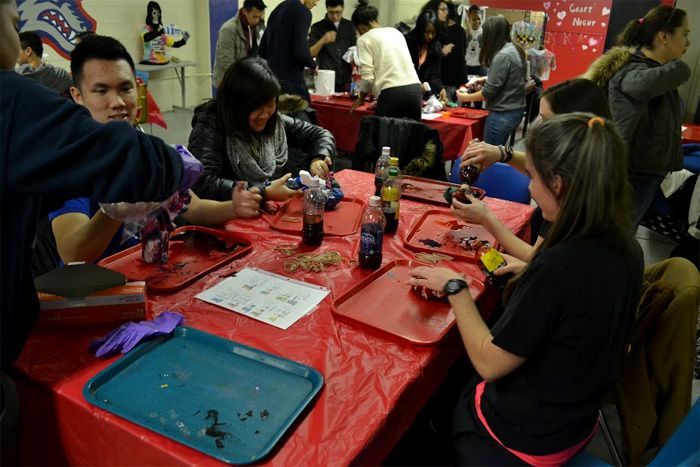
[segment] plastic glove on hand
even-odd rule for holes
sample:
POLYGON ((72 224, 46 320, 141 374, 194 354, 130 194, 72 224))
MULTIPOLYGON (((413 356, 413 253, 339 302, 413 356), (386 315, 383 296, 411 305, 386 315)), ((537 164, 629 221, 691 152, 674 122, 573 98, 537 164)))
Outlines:
POLYGON ((108 357, 117 353, 126 353, 132 349, 145 338, 169 334, 178 326, 184 323, 184 317, 180 314, 175 312, 165 311, 152 320, 146 320, 139 322, 128 322, 113 330, 104 336, 95 340, 90 343, 90 350, 95 353, 98 358, 108 357))
POLYGON ((181 185, 179 191, 186 191, 194 185, 203 171, 203 164, 197 159, 182 145, 177 144, 174 148, 181 158, 183 165, 183 173, 181 185))

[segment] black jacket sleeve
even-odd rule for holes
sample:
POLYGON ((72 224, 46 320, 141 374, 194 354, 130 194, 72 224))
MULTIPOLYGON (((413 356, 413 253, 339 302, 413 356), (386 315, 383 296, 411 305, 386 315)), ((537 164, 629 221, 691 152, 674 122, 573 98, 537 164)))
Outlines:
POLYGON ((281 168, 277 170, 273 178, 283 175, 288 172, 292 172, 295 176, 297 171, 301 169, 308 170, 313 159, 329 157, 334 158, 336 150, 334 137, 328 130, 313 124, 281 114, 280 114, 285 130, 289 152, 289 158, 287 164, 281 168))
POLYGON ((312 15, 310 11, 306 7, 302 7, 304 11, 300 12, 298 20, 294 22, 293 29, 294 33, 292 39, 294 42, 294 57, 296 62, 301 65, 312 69, 316 67, 316 63, 310 53, 310 50, 308 42, 308 33, 311 25, 312 15))
POLYGON ((182 162, 180 156, 160 139, 135 131, 128 123, 114 122, 104 125, 95 121, 85 109, 51 91, 32 80, 17 75, 11 71, 1 71, 0 76, 0 101, 3 117, 0 121, 2 165, 0 179, 3 193, 6 189, 19 195, 40 196, 62 200, 83 196, 105 202, 127 202, 163 200, 180 188, 182 177, 182 162))
POLYGON ((204 171, 193 188, 194 192, 201 198, 224 201, 230 199, 234 185, 233 174, 227 159, 226 149, 219 140, 219 130, 216 115, 216 102, 209 102, 196 108, 192 122, 192 130, 190 134, 188 148, 192 154, 200 160, 204 167, 204 171))

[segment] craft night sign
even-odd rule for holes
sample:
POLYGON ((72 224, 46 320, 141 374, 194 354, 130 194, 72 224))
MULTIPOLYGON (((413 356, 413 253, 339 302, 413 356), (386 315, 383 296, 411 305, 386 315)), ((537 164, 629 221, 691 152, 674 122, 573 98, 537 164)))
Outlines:
POLYGON ((548 30, 554 32, 564 32, 581 33, 606 36, 612 0, 598 0, 594 1, 586 0, 552 0, 543 2, 542 6, 549 16, 548 30))

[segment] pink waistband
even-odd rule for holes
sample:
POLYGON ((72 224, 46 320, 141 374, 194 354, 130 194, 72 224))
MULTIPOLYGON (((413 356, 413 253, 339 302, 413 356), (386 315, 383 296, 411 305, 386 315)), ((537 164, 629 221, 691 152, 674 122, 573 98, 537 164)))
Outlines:
POLYGON ((482 382, 477 385, 475 393, 475 404, 477 415, 479 419, 492 438, 512 454, 531 465, 547 467, 552 466, 561 466, 578 453, 580 449, 588 443, 595 433, 597 428, 597 422, 590 435, 580 442, 571 447, 560 452, 546 455, 530 455, 507 447, 495 434, 489 426, 485 418, 481 409, 481 398, 483 394, 486 382, 482 382))

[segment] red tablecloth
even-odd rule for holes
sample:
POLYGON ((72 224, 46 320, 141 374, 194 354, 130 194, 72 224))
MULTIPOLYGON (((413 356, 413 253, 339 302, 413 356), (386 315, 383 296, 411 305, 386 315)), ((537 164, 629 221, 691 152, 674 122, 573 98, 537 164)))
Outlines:
MULTIPOLYGON (((371 273, 349 265, 324 273, 295 273, 293 277, 329 287, 332 292, 317 309, 284 331, 196 299, 194 295, 220 281, 224 273, 248 266, 254 266, 282 274, 283 256, 273 248, 280 244, 299 243, 299 237, 269 229, 271 215, 265 214, 259 219, 233 222, 226 226, 254 243, 254 251, 175 294, 148 296, 152 315, 168 309, 183 313, 189 326, 310 365, 320 371, 326 380, 323 390, 280 445, 265 461, 271 465, 328 465, 381 462, 443 378, 452 362, 464 352, 455 326, 439 345, 421 347, 340 320, 331 313, 331 301, 371 273)), ((89 379, 117 359, 99 360, 88 352, 88 342, 110 330, 111 326, 72 329, 37 330, 33 332, 16 366, 16 378, 21 404, 23 428, 22 462, 43 465, 58 463, 100 465, 181 465, 218 464, 215 459, 88 404, 82 396, 83 387, 89 379)), ((403 199, 398 233, 385 239, 384 260, 413 257, 413 253, 403 247, 402 237, 425 209, 425 205, 403 199)), ((533 210, 530 206, 489 198, 486 202, 506 225, 521 236, 529 235, 529 219, 533 210)), ((374 190, 372 174, 346 170, 336 174, 347 195, 365 199, 374 190)), ((359 237, 357 233, 347 237, 326 237, 320 250, 337 250, 347 257, 356 258, 359 237)), ((486 293, 479 302, 483 312, 491 312, 493 306, 486 293)), ((468 264, 470 274, 482 278, 475 265, 468 264)))
MULTIPOLYGON (((354 152, 356 143, 359 135, 360 121, 363 116, 373 115, 367 104, 362 105, 351 114, 350 109, 353 101, 344 97, 328 97, 312 96, 312 107, 317 110, 317 116, 319 125, 329 130, 335 136, 337 149, 347 152, 354 152)), ((422 120, 425 124, 438 130, 444 149, 444 160, 453 160, 462 155, 468 144, 474 138, 483 139, 484 118, 476 119, 470 119, 458 117, 452 117, 446 112, 443 116, 432 120, 422 120)))
POLYGON ((682 125, 688 128, 682 132, 682 144, 693 143, 700 143, 700 124, 685 123, 682 125))

